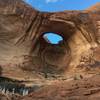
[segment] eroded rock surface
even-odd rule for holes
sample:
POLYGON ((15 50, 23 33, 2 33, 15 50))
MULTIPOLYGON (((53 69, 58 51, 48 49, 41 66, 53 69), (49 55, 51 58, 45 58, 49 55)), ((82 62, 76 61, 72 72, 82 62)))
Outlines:
POLYGON ((54 100, 100 100, 100 91, 99 87, 100 81, 100 26, 100 3, 96 4, 97 5, 89 8, 89 9, 82 11, 72 11, 54 12, 50 13, 37 11, 21 0, 0 0, 0 89, 1 93, 0 96, 0 100, 54 100), (57 44, 53 44, 47 41, 43 37, 46 32, 53 32, 61 36, 64 39, 57 44))

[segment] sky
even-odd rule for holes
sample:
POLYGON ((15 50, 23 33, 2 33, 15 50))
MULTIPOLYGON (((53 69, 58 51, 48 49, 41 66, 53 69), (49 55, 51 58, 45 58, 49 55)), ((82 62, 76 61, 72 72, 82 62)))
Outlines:
POLYGON ((55 12, 56 11, 71 10, 83 10, 97 3, 98 2, 100 2, 100 0, 25 0, 26 2, 35 8, 41 11, 55 12))
MULTIPOLYGON (((25 1, 33 7, 38 10, 45 12, 53 12, 67 10, 83 10, 88 8, 93 5, 94 5, 98 2, 100 2, 100 0, 23 0, 25 1)), ((56 34, 56 36, 53 34, 47 34, 46 37, 52 44, 57 44, 61 39, 61 38, 59 35, 58 38, 56 34)))
POLYGON ((43 38, 44 36, 44 39, 49 40, 46 42, 49 42, 53 44, 57 44, 61 41, 63 41, 63 39, 60 35, 53 33, 49 32, 49 33, 44 34, 43 38))

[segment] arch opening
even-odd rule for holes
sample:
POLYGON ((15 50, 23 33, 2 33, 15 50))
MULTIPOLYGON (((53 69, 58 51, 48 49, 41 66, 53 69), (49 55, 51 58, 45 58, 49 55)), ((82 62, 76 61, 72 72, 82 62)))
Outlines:
POLYGON ((56 33, 52 32, 48 32, 44 33, 43 37, 48 43, 53 44, 59 44, 62 40, 63 42, 63 37, 60 35, 56 33))

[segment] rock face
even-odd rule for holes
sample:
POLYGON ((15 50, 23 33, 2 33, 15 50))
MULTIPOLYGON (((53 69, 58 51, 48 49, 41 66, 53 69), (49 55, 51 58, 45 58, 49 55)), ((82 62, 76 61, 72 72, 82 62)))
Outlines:
POLYGON ((71 11, 55 12, 51 13, 41 12, 34 9, 21 0, 0 0, 0 89, 1 93, 0 100, 17 100, 17 98, 21 100, 66 100, 100 100, 100 91, 99 87, 100 81, 99 77, 100 71, 100 3, 93 7, 83 11, 71 11), (46 41, 43 37, 43 35, 48 32, 53 32, 63 37, 63 40, 59 43, 55 45, 46 41))

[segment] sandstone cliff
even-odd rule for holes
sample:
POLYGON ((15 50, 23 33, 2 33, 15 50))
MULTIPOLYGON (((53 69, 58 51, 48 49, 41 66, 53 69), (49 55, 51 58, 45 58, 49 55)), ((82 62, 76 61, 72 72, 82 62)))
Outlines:
POLYGON ((96 4, 97 5, 83 11, 72 11, 54 12, 50 13, 37 11, 21 0, 0 0, 0 89, 1 93, 0 96, 0 100, 58 100, 100 100, 100 91, 99 87, 100 81, 100 9, 99 7, 100 3, 96 4), (44 34, 48 32, 53 32, 62 37, 63 39, 61 42, 55 45, 49 42, 43 38, 44 34))

